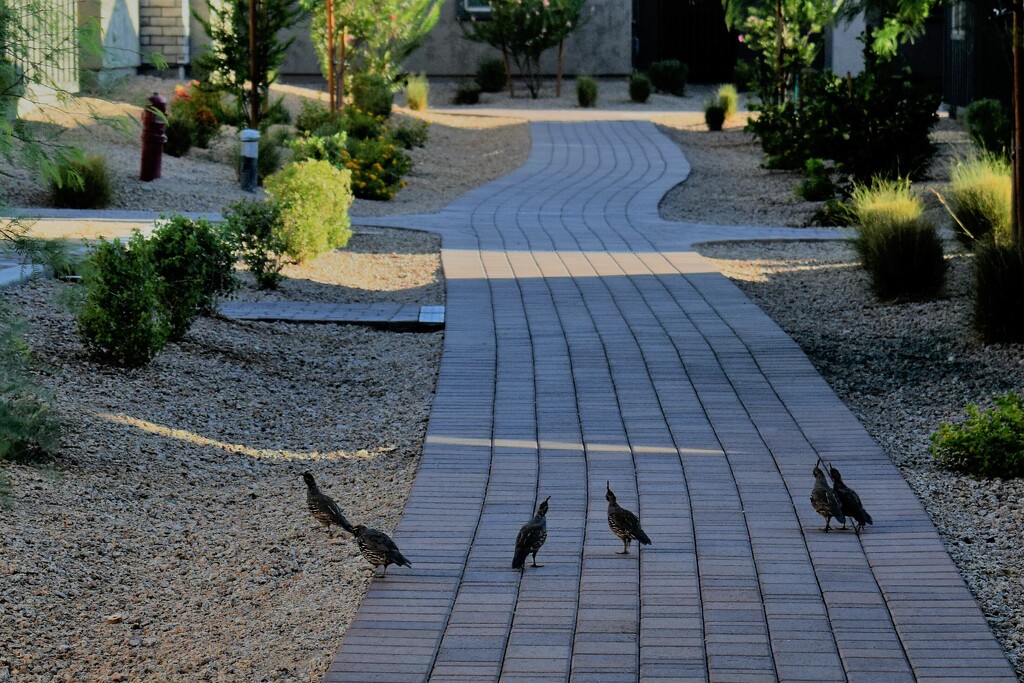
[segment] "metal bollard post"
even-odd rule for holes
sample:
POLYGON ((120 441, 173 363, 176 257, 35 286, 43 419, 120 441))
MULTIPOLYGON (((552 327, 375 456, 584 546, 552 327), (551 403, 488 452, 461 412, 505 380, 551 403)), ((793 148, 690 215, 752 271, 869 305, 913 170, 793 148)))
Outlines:
POLYGON ((145 109, 142 116, 142 145, 140 165, 140 180, 148 182, 161 177, 163 147, 167 139, 165 134, 167 105, 166 100, 154 92, 149 98, 150 106, 145 109))
POLYGON ((241 146, 242 147, 240 176, 242 190, 249 192, 256 192, 258 181, 258 143, 260 136, 260 131, 251 129, 245 129, 240 132, 241 146))

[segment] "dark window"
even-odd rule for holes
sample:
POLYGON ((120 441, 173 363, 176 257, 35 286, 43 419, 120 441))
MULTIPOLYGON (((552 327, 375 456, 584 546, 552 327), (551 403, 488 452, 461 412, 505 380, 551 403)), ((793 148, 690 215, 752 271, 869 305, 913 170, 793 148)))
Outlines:
POLYGON ((469 19, 473 18, 480 19, 490 19, 491 10, 489 0, 457 0, 456 6, 458 18, 469 19))

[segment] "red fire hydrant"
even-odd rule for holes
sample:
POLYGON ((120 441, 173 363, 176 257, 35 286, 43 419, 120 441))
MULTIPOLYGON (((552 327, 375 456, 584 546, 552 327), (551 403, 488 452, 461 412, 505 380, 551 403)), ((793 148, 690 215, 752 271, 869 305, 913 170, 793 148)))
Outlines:
POLYGON ((142 116, 142 132, 141 137, 142 145, 140 171, 140 180, 148 182, 160 177, 161 173, 163 147, 167 140, 165 133, 167 102, 156 92, 149 98, 150 106, 145 109, 142 116))

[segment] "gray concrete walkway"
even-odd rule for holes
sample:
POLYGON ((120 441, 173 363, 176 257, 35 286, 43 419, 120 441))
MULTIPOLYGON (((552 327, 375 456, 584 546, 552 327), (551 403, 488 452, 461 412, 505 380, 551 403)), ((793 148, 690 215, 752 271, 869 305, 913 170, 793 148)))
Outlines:
POLYGON ((689 172, 684 157, 652 124, 637 122, 534 123, 532 157, 521 170, 464 196, 440 214, 375 222, 440 231, 448 290, 445 346, 424 456, 395 539, 414 565, 375 579, 330 668, 327 681, 583 681, 1015 681, 1012 671, 917 499, 888 459, 788 337, 735 287, 688 248, 703 239, 802 236, 826 233, 668 224, 657 217, 658 199, 689 172), (859 491, 876 521, 863 535, 821 532, 822 521, 807 501, 817 457, 830 459, 859 491), (510 570, 515 533, 547 495, 552 499, 541 569, 510 570), (605 481, 623 505, 638 512, 654 544, 624 557, 606 524, 605 481))

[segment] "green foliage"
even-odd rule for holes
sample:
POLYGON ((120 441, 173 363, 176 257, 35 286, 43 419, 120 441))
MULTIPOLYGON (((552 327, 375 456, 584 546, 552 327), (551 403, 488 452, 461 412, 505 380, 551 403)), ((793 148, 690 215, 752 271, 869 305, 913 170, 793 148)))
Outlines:
POLYGON ((215 311, 217 298, 234 290, 236 283, 234 275, 234 258, 230 244, 221 232, 204 219, 191 220, 178 214, 159 222, 148 245, 159 284, 157 290, 160 301, 166 311, 170 339, 177 341, 182 339, 198 315, 215 311))
POLYGON ((715 101, 705 105, 704 113, 705 123, 710 131, 721 131, 726 117, 725 109, 715 101))
POLYGON ((391 199, 405 184, 403 178, 411 170, 412 164, 410 158, 389 139, 385 138, 361 140, 350 138, 343 154, 343 167, 351 171, 351 187, 356 198, 385 201, 391 199))
POLYGON ((364 139, 378 138, 383 134, 386 121, 385 117, 364 111, 354 106, 347 106, 344 111, 342 119, 343 128, 349 138, 364 139))
POLYGON ((538 98, 542 79, 540 60, 543 53, 566 39, 580 24, 580 13, 586 0, 490 0, 491 13, 488 21, 462 22, 464 34, 470 40, 487 44, 499 50, 504 50, 520 74, 532 98, 538 98))
POLYGON ((353 198, 350 171, 337 169, 325 160, 308 159, 300 162, 290 164, 265 182, 267 191, 280 205, 283 223, 282 237, 286 245, 286 253, 300 263, 331 249, 345 246, 351 234, 348 211, 353 198))
POLYGON ((1011 145, 1013 131, 1011 118, 1006 108, 1000 101, 993 99, 983 99, 972 102, 965 108, 962 118, 964 126, 971 138, 982 150, 991 154, 1006 155, 1011 145))
POLYGON ((598 84, 595 78, 585 75, 581 75, 576 80, 576 87, 577 101, 580 107, 588 108, 596 106, 598 94, 598 84))
POLYGON ((954 233, 958 240, 967 246, 972 246, 976 241, 989 236, 995 236, 998 241, 1008 242, 1011 234, 1012 188, 1009 162, 1003 157, 986 154, 976 158, 956 163, 952 169, 949 191, 954 217, 954 233))
POLYGON ((292 160, 297 163, 309 159, 326 161, 333 166, 340 168, 344 166, 345 160, 344 155, 348 138, 344 131, 326 136, 304 136, 295 140, 290 143, 292 151, 292 160))
POLYGON ((283 235, 284 223, 280 205, 274 201, 249 201, 243 200, 229 205, 224 213, 225 229, 233 244, 236 252, 256 279, 259 289, 268 290, 276 289, 282 279, 281 270, 289 261, 286 253, 288 245, 283 235))
POLYGON ((406 100, 409 108, 415 111, 425 111, 428 105, 429 93, 429 83, 424 73, 417 75, 410 75, 407 79, 405 89, 406 100))
POLYGON ((475 77, 475 80, 481 91, 491 93, 501 92, 507 86, 507 76, 503 60, 498 58, 486 58, 479 62, 475 77))
POLYGON ((316 102, 307 100, 302 102, 300 111, 295 121, 295 128, 299 134, 321 136, 332 135, 345 129, 339 115, 331 112, 328 108, 316 102))
POLYGON ((813 222, 818 225, 833 227, 843 227, 851 225, 854 220, 852 213, 849 208, 842 200, 833 197, 826 200, 824 204, 815 214, 813 222))
POLYGON ((295 0, 260 0, 255 24, 256 48, 255 77, 250 72, 249 0, 206 0, 208 19, 194 13, 210 40, 207 50, 195 61, 210 74, 212 88, 231 94, 248 128, 257 130, 270 109, 269 87, 276 79, 276 75, 294 38, 279 39, 279 33, 292 27, 302 18, 302 12, 295 0), (250 81, 255 82, 259 103, 257 110, 253 112, 249 97, 250 81))
POLYGON ((831 176, 822 159, 812 158, 805 161, 804 178, 797 186, 795 191, 798 196, 808 201, 821 201, 829 199, 835 194, 836 188, 831 176))
POLYGON ((648 72, 652 84, 656 91, 681 96, 685 95, 685 88, 688 75, 688 66, 677 60, 672 59, 653 62, 650 66, 648 72))
POLYGON ((635 72, 628 78, 628 86, 630 98, 633 102, 642 103, 646 103, 650 96, 652 89, 652 84, 650 78, 645 73, 639 72, 635 72))
POLYGON ((351 91, 353 106, 357 109, 375 116, 387 118, 391 115, 394 94, 390 82, 383 77, 375 74, 360 74, 353 79, 351 91))
POLYGON ((199 148, 207 149, 210 142, 220 131, 224 114, 219 92, 204 88, 194 80, 188 87, 179 85, 175 87, 175 93, 168 106, 168 119, 186 121, 192 133, 192 143, 199 148))
POLYGON ((915 177, 924 171, 935 150, 929 132, 938 120, 937 109, 939 96, 918 84, 908 72, 890 75, 865 71, 853 78, 840 78, 828 72, 813 76, 809 74, 801 81, 802 105, 787 101, 777 106, 761 102, 761 114, 747 124, 747 129, 758 137, 772 167, 793 169, 802 167, 807 158, 833 159, 842 173, 851 175, 860 182, 869 182, 872 177, 915 177))
POLYGON ((987 477, 1015 478, 1024 475, 1024 400, 1014 392, 993 396, 995 406, 984 411, 971 402, 966 409, 966 419, 960 424, 942 423, 937 431, 931 435, 931 451, 941 466, 965 473, 987 477))
POLYGON ((991 240, 984 240, 975 247, 974 278, 974 302, 973 325, 986 343, 1004 342, 1015 343, 1024 343, 1024 249, 1019 245, 1002 244, 991 240))
POLYGON ((82 158, 67 159, 58 166, 56 179, 50 181, 51 203, 58 208, 91 209, 104 208, 109 205, 111 198, 111 186, 105 158, 97 155, 92 155, 82 158))
POLYGON ((453 99, 453 103, 459 105, 470 105, 479 103, 481 89, 476 83, 470 82, 463 82, 458 85, 453 99))
POLYGON ((189 120, 176 116, 170 116, 167 121, 165 129, 166 140, 163 151, 170 156, 175 157, 185 156, 191 148, 196 133, 193 125, 189 120))
POLYGON ((31 359, 23 334, 23 321, 17 317, 7 308, 0 306, 0 460, 32 461, 56 454, 59 445, 60 425, 52 401, 52 396, 34 383, 30 375, 31 359))
POLYGON ((398 145, 406 150, 410 150, 415 147, 424 147, 428 139, 429 126, 428 122, 420 119, 406 119, 389 126, 386 134, 398 145))
POLYGON ((85 288, 84 300, 77 316, 78 330, 88 350, 100 360, 127 367, 143 366, 165 346, 170 331, 158 295, 159 283, 147 241, 137 231, 127 245, 119 241, 101 241, 93 247, 84 268, 83 284, 85 288))
POLYGON ((738 92, 735 86, 730 84, 723 84, 718 88, 717 93, 718 103, 723 109, 725 113, 725 120, 727 121, 735 115, 738 109, 738 101, 739 97, 738 92))
POLYGON ((855 186, 850 202, 850 208, 857 221, 857 234, 852 242, 870 279, 872 290, 881 300, 908 300, 932 298, 938 295, 944 285, 946 268, 942 244, 934 224, 924 218, 922 201, 911 192, 909 180, 876 180, 869 186, 855 186))

